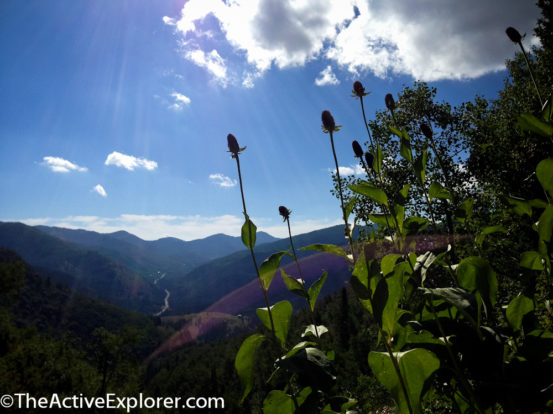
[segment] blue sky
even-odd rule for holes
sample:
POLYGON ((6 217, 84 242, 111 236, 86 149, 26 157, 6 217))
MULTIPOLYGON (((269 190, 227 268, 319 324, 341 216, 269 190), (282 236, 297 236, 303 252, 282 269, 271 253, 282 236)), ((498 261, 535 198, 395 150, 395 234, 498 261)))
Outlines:
POLYGON ((338 202, 330 195, 332 159, 328 137, 320 131, 320 112, 328 108, 343 128, 335 137, 341 167, 353 166, 351 140, 366 141, 357 101, 351 98, 352 81, 360 80, 371 93, 365 105, 369 115, 382 108, 385 93, 396 94, 419 78, 438 88, 439 98, 457 104, 480 94, 493 98, 502 87, 505 74, 503 61, 516 51, 503 32, 509 24, 528 34, 526 44, 533 43, 532 32, 539 11, 529 1, 466 1, 462 2, 424 1, 306 0, 286 1, 268 0, 224 2, 219 0, 161 1, 134 0, 77 2, 68 0, 32 1, 1 0, 0 7, 0 220, 108 231, 124 229, 148 240, 170 235, 189 240, 220 232, 238 236, 243 217, 235 163, 226 151, 226 135, 231 132, 246 149, 241 158, 248 211, 260 229, 282 237, 286 231, 276 209, 283 204, 293 211, 294 232, 299 233, 341 222, 338 202))

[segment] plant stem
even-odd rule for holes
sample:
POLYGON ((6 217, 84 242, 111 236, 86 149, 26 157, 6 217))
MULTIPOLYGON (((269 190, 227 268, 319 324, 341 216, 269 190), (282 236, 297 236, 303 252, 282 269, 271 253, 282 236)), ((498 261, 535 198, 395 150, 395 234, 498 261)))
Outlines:
POLYGON ((387 341, 385 341, 385 345, 389 355, 392 360, 394 367, 399 378, 403 393, 404 393, 408 408, 410 414, 414 412, 412 407, 406 385, 400 370, 399 364, 396 357, 387 341))
MULTIPOLYGON (((294 260, 297 266, 299 276, 302 282, 301 284, 305 292, 305 284, 304 286, 305 281, 304 281, 300 265, 299 264, 294 246, 292 237, 290 224, 289 217, 285 219, 288 227, 289 237, 290 243, 293 255, 294 260)), ((313 323, 314 328, 316 337, 319 338, 315 317, 313 311, 311 311, 311 318, 313 323)), ((307 296, 306 299, 309 309, 311 310, 311 305, 307 296)))
POLYGON ((364 107, 363 98, 363 96, 360 96, 361 108, 365 126, 368 134, 371 146, 372 151, 375 147, 370 131, 366 118, 364 107))
MULTIPOLYGON (((276 332, 266 290, 260 277, 259 268, 255 256, 253 248, 250 243, 249 249, 251 254, 252 259, 256 272, 257 277, 262 291, 264 296, 264 299, 266 304, 272 331, 274 336, 276 337, 276 332)), ((252 231, 251 222, 247 213, 242 181, 240 163, 238 153, 233 157, 236 159, 239 178, 240 188, 242 200, 243 207, 244 211, 243 212, 248 224, 249 241, 253 240, 252 239, 252 231)))
MULTIPOLYGON (((388 217, 387 217, 389 213, 387 208, 385 205, 381 205, 382 210, 384 211, 384 215, 388 229, 389 230, 391 235, 392 241, 395 245, 394 235, 393 237, 392 227, 389 222, 388 217)), ((369 175, 370 177, 369 169, 363 158, 360 158, 363 167, 368 177, 369 175)), ((396 231, 398 236, 400 235, 399 228, 399 227, 396 227, 395 231, 396 231)), ((373 176, 377 177, 375 172, 373 170, 373 176)), ((398 226, 397 219, 396 220, 396 225, 398 226)), ((390 215, 392 216, 391 212, 390 215)))
POLYGON ((343 195, 338 163, 334 144, 333 137, 333 131, 329 131, 330 138, 332 150, 336 168, 336 172, 338 183, 338 187, 343 218, 345 226, 345 231, 351 250, 352 255, 355 262, 355 256, 353 242, 349 227, 349 226, 344 205, 343 195))
POLYGON ((520 47, 527 65, 530 75, 532 81, 536 90, 540 104, 540 109, 543 109, 544 104, 534 77, 532 68, 531 68, 529 60, 526 52, 523 46, 521 41, 518 42, 518 43, 520 47))
MULTIPOLYGON (((457 206, 457 198, 451 184, 449 175, 447 170, 438 150, 433 137, 429 137, 429 142, 443 174, 446 187, 452 197, 452 203, 454 207, 457 206)), ((452 244, 452 256, 454 261, 456 261, 454 229, 453 225, 452 216, 450 209, 446 201, 446 221, 448 228, 448 232, 452 235, 453 239, 452 244)))
MULTIPOLYGON (((413 413, 413 409, 410 401, 409 396, 405 382, 400 369, 399 364, 395 355, 391 347, 389 342, 390 338, 386 337, 385 336, 381 326, 378 324, 379 331, 382 338, 385 338, 384 343, 386 349, 392 361, 395 370, 399 380, 403 392, 406 400, 409 412, 411 414, 413 413)), ((374 309, 372 298, 370 298, 371 308, 374 309)))

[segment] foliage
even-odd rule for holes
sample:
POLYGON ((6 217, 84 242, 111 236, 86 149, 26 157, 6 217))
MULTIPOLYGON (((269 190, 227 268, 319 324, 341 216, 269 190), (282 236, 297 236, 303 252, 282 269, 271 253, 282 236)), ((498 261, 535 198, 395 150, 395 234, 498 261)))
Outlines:
MULTIPOLYGON (((335 193, 340 201, 348 248, 319 243, 308 247, 345 258, 351 262, 351 285, 366 311, 372 315, 378 335, 377 348, 368 352, 368 363, 375 377, 389 392, 402 413, 421 413, 437 397, 445 409, 463 413, 522 412, 547 412, 553 404, 553 385, 547 374, 553 365, 552 314, 550 306, 553 214, 553 158, 542 158, 552 153, 553 133, 551 106, 530 104, 540 92, 528 93, 528 84, 507 85, 503 95, 490 110, 482 100, 453 110, 448 105, 434 103, 435 90, 422 83, 403 90, 396 105, 392 95, 386 95, 387 112, 378 112, 375 121, 367 122, 363 104, 365 89, 358 80, 354 85, 354 96, 359 98, 368 137, 369 155, 365 156, 359 143, 353 142, 354 151, 366 173, 365 179, 349 179, 343 184, 334 147, 335 122, 329 111, 322 111, 323 131, 329 134, 336 168, 335 193), (503 133, 516 125, 525 145, 498 149, 494 141, 488 150, 480 137, 490 131, 503 133), (488 174, 500 165, 532 173, 532 189, 521 193, 523 177, 516 173, 503 183, 488 174), (379 259, 366 254, 375 242, 374 228, 391 242, 394 251, 379 259), (356 219, 374 226, 370 236, 354 243, 349 219, 353 212, 356 219), (448 248, 427 248, 422 231, 433 234, 448 233, 448 248), (522 292, 506 294, 504 272, 520 272, 522 292), (504 247, 518 258, 497 273, 494 266, 504 262, 487 259, 504 247), (479 165, 487 151, 493 151, 496 165, 479 165), (511 242, 513 229, 520 229, 526 244, 511 242), (460 152, 470 149, 469 170, 456 166, 467 161, 460 152), (515 96, 516 105, 507 112, 505 105, 515 96), (516 218, 528 215, 536 224, 516 218), (483 181, 470 183, 471 173, 483 181), (517 198, 505 196, 518 189, 517 198), (517 157, 513 168, 508 162, 517 157), (513 389, 525 391, 515 395, 513 389)), ((257 355, 251 347, 266 340, 280 345, 281 351, 274 354, 274 369, 267 382, 275 387, 265 395, 263 412, 354 412, 359 402, 336 387, 336 350, 326 348, 322 339, 330 330, 322 326, 318 334, 316 322, 304 330, 312 336, 290 347, 287 341, 291 304, 281 301, 273 307, 276 323, 270 320, 269 305, 257 314, 271 333, 253 335, 245 340, 235 362, 238 372, 246 386, 242 400, 250 393, 253 381, 251 367, 257 355)), ((305 285, 282 272, 286 285, 291 293, 307 298, 313 310, 305 285)), ((510 66, 513 77, 523 76, 515 65, 510 66)), ((549 25, 548 15, 544 15, 538 30, 549 25)), ((270 257, 271 272, 277 268, 275 256, 270 257)), ((267 301, 266 284, 260 283, 267 301)))

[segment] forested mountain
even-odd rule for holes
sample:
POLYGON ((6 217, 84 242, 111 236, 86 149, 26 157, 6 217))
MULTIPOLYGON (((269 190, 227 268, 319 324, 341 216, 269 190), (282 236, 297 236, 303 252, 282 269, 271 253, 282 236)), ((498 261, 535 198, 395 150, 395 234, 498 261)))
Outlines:
MULTIPOLYGON (((249 251, 245 250, 217 259, 198 267, 187 274, 185 278, 168 277, 164 279, 162 285, 172 292, 171 313, 184 313, 197 312, 203 310, 221 298, 240 289, 246 289, 242 291, 240 300, 248 302, 244 296, 248 296, 246 287, 250 282, 257 283, 256 276, 249 251)), ((316 251, 300 251, 301 248, 312 244, 320 243, 341 245, 345 242, 343 226, 334 226, 328 228, 294 236, 293 241, 300 259, 313 255, 316 251)), ((289 239, 283 239, 272 243, 256 244, 255 253, 259 264, 273 253, 280 251, 287 251, 290 247, 289 239)), ((334 257, 321 254, 322 261, 310 267, 303 276, 308 280, 313 280, 320 276, 323 269, 329 266, 337 266, 347 270, 347 264, 334 257)), ((296 275, 295 265, 289 267, 287 271, 296 275)), ((282 260, 282 264, 290 263, 291 259, 285 256, 282 260)), ((281 285, 280 275, 277 275, 274 282, 281 285)), ((259 291, 254 291, 255 298, 259 299, 259 291)), ((276 286, 273 290, 280 290, 276 286)))
MULTIPOLYGON (((105 234, 85 230, 43 226, 36 226, 36 228, 54 237, 95 250, 112 259, 121 262, 131 269, 145 275, 155 275, 159 272, 174 276, 181 276, 196 267, 210 261, 245 249, 240 238, 221 234, 217 234, 201 239, 189 241, 185 241, 172 237, 167 237, 152 241, 146 241, 124 231, 105 234)), ((260 231, 257 235, 259 244, 271 242, 279 239, 260 231)))
MULTIPOLYGON (((0 223, 0 245, 14 250, 25 260, 55 281, 64 284, 90 296, 101 299, 125 308, 153 314, 161 309, 165 295, 165 289, 171 292, 167 314, 175 315, 200 312, 219 302, 228 295, 239 295, 245 306, 232 309, 236 313, 254 309, 258 304, 258 292, 249 286, 256 278, 249 251, 245 249, 240 238, 219 234, 202 239, 188 242, 173 238, 165 238, 154 241, 145 241, 129 233, 122 231, 109 234, 80 230, 41 226, 32 227, 19 223, 0 223), (227 253, 231 254, 208 261, 210 257, 216 257, 227 253)), ((344 239, 342 225, 295 236, 294 242, 297 249, 315 243, 341 244, 344 239)), ((289 250, 289 239, 279 240, 261 231, 257 235, 256 254, 260 263, 274 252, 289 250)), ((305 276, 307 281, 315 280, 324 269, 339 267, 339 272, 347 268, 346 264, 333 256, 319 255, 319 261, 307 261, 305 276)), ((343 278, 336 276, 324 289, 328 294, 342 285, 343 278)), ((275 279, 273 291, 278 296, 283 295, 284 289, 280 276, 275 279)), ((282 262, 290 274, 296 274, 295 266, 290 266, 290 259, 285 257, 282 262)), ((301 261, 316 252, 298 250, 298 255, 301 261)), ((223 301, 223 310, 228 303, 223 301)))
POLYGON ((164 294, 151 280, 131 270, 119 262, 110 259, 95 251, 70 243, 49 235, 35 228, 19 223, 0 223, 0 247, 10 248, 16 252, 28 263, 55 281, 95 298, 101 299, 128 309, 149 313, 153 313, 159 310, 163 303, 164 294))

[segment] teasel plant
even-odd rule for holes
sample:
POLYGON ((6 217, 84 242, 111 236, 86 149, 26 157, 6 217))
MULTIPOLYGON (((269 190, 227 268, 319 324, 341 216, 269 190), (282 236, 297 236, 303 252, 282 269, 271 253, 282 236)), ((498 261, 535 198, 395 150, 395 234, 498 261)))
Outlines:
POLYGON ((315 301, 312 300, 313 296, 313 289, 317 289, 320 290, 326 279, 326 273, 310 287, 311 293, 305 286, 305 281, 297 255, 293 241, 291 230, 290 219, 291 210, 281 205, 278 210, 280 215, 287 224, 291 252, 298 271, 299 280, 287 275, 281 267, 281 274, 286 287, 292 292, 304 297, 310 310, 314 336, 318 339, 320 338, 319 328, 324 328, 326 333, 326 328, 317 326, 314 309, 315 307, 315 301))
POLYGON ((360 81, 355 81, 353 85, 353 97, 359 98, 365 127, 368 135, 371 148, 371 151, 375 152, 374 151, 376 147, 372 137, 365 113, 363 97, 368 95, 371 93, 366 91, 363 85, 360 81))
MULTIPOLYGON (((350 185, 348 188, 359 194, 367 196, 377 203, 383 212, 388 230, 393 244, 396 244, 397 238, 400 234, 400 230, 397 221, 394 216, 394 226, 391 225, 388 216, 392 216, 387 205, 383 203, 385 197, 379 197, 377 200, 373 199, 371 193, 375 194, 376 190, 369 188, 366 184, 368 183, 362 183, 358 185, 350 185), (394 232, 396 235, 394 238, 394 232)), ((352 141, 352 147, 355 158, 359 158, 359 161, 366 174, 368 179, 373 176, 377 183, 379 182, 379 176, 373 167, 374 157, 370 152, 364 152, 361 146, 357 140, 352 141)), ((381 191, 385 193, 383 189, 378 189, 381 191)))
POLYGON ((259 268, 254 251, 256 227, 248 215, 245 200, 241 171, 239 154, 244 151, 246 147, 241 148, 238 143, 234 135, 229 133, 227 136, 228 150, 232 154, 232 158, 236 160, 243 209, 243 213, 245 218, 245 222, 242 228, 241 233, 242 241, 246 247, 250 250, 252 261, 254 265, 256 273, 264 298, 266 304, 272 332, 276 336, 275 327, 269 302, 266 288, 261 277, 259 268))
POLYGON ((542 111, 544 108, 544 101, 543 101, 538 87, 535 79, 531 64, 526 51, 522 43, 523 38, 524 40, 525 34, 524 36, 519 33, 518 30, 512 27, 508 27, 505 32, 508 37, 511 41, 519 46, 521 50, 525 60, 530 76, 538 97, 542 111))
MULTIPOLYGON (((387 336, 382 324, 378 324, 379 333, 379 337, 384 339, 384 345, 398 379, 401 391, 405 399, 407 410, 410 414, 414 413, 409 396, 406 380, 401 371, 398 358, 393 349, 392 338, 389 334, 387 336)), ((329 133, 331 141, 332 150, 336 166, 338 186, 342 211, 353 254, 353 243, 347 220, 348 215, 344 203, 341 183, 338 165, 332 133, 340 129, 335 124, 334 119, 329 111, 322 111, 323 132, 329 133)), ((383 207, 389 207, 388 199, 384 191, 368 183, 363 183, 359 185, 350 185, 349 188, 353 191, 369 197, 374 201, 383 205, 383 207)), ((358 269, 367 267, 364 250, 362 248, 358 257, 353 256, 354 269, 353 271, 354 275, 358 269)), ((365 298, 370 304, 370 309, 376 309, 373 296, 370 294, 365 298)), ((360 145, 355 145, 354 148, 356 155, 361 155, 360 145)))
POLYGON ((329 110, 324 110, 321 115, 322 125, 322 129, 324 133, 328 133, 330 137, 331 147, 335 164, 337 181, 343 220, 345 227, 345 232, 351 251, 352 258, 355 259, 355 255, 352 232, 348 222, 348 214, 344 200, 342 184, 339 170, 339 166, 336 153, 333 136, 333 133, 339 131, 341 126, 335 124, 335 120, 329 110))

